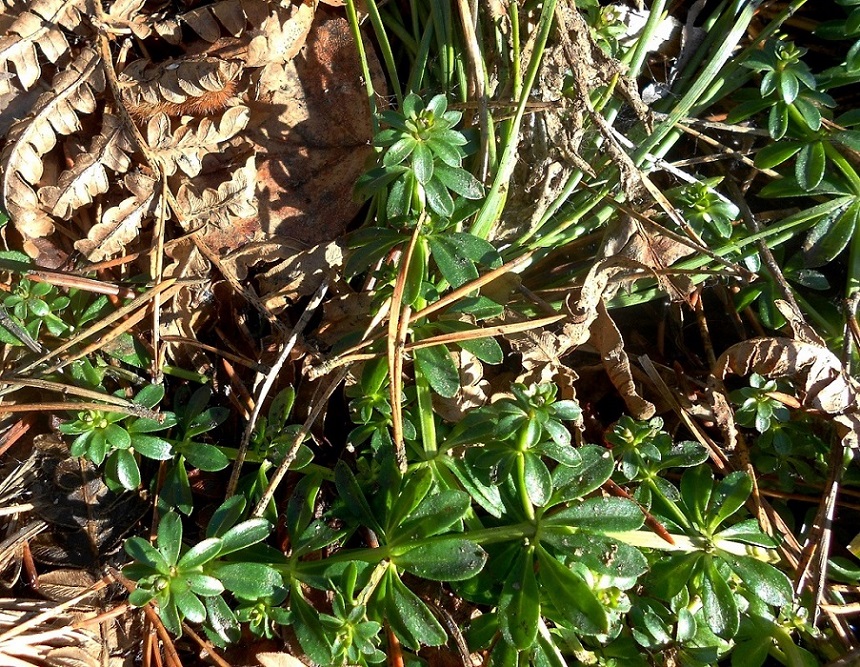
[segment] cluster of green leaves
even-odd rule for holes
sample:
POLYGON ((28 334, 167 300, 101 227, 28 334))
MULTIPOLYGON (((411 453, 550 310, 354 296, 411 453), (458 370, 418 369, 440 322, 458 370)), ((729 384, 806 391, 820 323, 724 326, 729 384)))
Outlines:
MULTIPOLYGON (((137 489, 142 482, 136 454, 153 460, 166 460, 172 456, 171 443, 162 437, 151 434, 169 429, 176 423, 175 415, 165 412, 160 420, 147 417, 137 417, 114 411, 89 409, 77 413, 76 418, 60 425, 60 433, 76 436, 70 445, 70 453, 74 456, 82 456, 96 465, 105 464, 105 481, 111 489, 137 489)), ((164 397, 164 387, 155 385, 148 385, 139 391, 132 402, 144 408, 154 408, 164 397)))
POLYGON ((414 224, 415 215, 427 208, 439 216, 449 218, 455 213, 455 204, 452 193, 469 200, 480 199, 483 193, 482 186, 462 165, 468 141, 462 133, 453 129, 461 120, 462 112, 447 109, 447 99, 444 94, 436 95, 426 105, 418 95, 410 94, 404 98, 401 111, 383 111, 380 118, 390 126, 374 136, 374 145, 384 148, 380 166, 370 170, 360 178, 356 186, 357 192, 365 196, 384 194, 386 218, 393 224, 414 224))
MULTIPOLYGON (((15 280, 10 291, 2 300, 1 306, 14 325, 19 326, 33 341, 37 341, 47 333, 55 337, 67 336, 86 324, 104 315, 110 307, 106 296, 94 296, 90 293, 76 289, 63 293, 56 287, 46 282, 36 281, 22 276, 15 280)), ((0 251, 0 269, 26 275, 27 271, 33 268, 32 261, 23 253, 15 251, 0 251)), ((17 332, 0 324, 0 342, 14 346, 20 346, 24 344, 17 332)))
MULTIPOLYGON (((860 219, 860 178, 846 155, 860 148, 860 134, 854 128, 860 120, 854 109, 834 118, 831 110, 837 104, 827 91, 841 83, 832 74, 816 76, 803 59, 807 51, 786 40, 771 39, 763 48, 748 55, 742 64, 760 74, 758 90, 731 111, 728 122, 738 122, 767 109, 767 127, 773 142, 759 150, 754 161, 758 167, 770 169, 792 165, 782 179, 771 182, 761 190, 761 195, 768 197, 827 196, 834 204, 821 214, 809 232, 803 250, 803 265, 807 267, 821 266, 833 260, 856 237, 855 230, 860 219)), ((744 90, 736 95, 744 100, 744 90)))
POLYGON ((792 391, 787 383, 767 379, 754 372, 749 378, 750 386, 733 391, 729 397, 736 406, 735 415, 738 424, 756 431, 751 456, 758 471, 763 474, 776 476, 781 489, 792 492, 800 481, 807 485, 823 478, 822 471, 826 469, 828 447, 815 432, 810 421, 796 416, 793 420, 791 411, 779 398, 777 394, 792 391))
POLYGON ((253 518, 241 520, 245 506, 245 498, 234 495, 219 507, 208 524, 204 538, 189 548, 184 545, 182 520, 179 514, 169 512, 160 518, 155 545, 140 537, 129 538, 125 543, 125 550, 136 561, 124 568, 124 574, 138 583, 129 600, 133 605, 142 606, 153 600, 157 602, 160 616, 167 629, 176 635, 182 635, 182 621, 201 624, 211 639, 221 646, 237 641, 240 635, 239 619, 222 595, 226 590, 241 600, 256 600, 277 595, 283 584, 282 575, 268 564, 246 560, 251 547, 266 539, 272 526, 265 519, 253 518))

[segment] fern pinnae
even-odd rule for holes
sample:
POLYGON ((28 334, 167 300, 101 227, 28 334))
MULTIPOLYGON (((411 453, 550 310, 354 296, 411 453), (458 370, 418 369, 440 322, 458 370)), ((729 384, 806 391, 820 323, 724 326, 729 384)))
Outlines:
POLYGON ((3 154, 2 204, 21 233, 31 238, 45 235, 53 230, 53 226, 39 205, 34 189, 43 176, 43 157, 56 146, 57 135, 69 135, 81 129, 78 113, 89 114, 96 110, 95 94, 104 91, 105 78, 100 57, 92 49, 83 49, 68 69, 54 77, 51 91, 39 96, 32 116, 17 123, 9 132, 9 140, 3 154))
MULTIPOLYGON (((91 14, 89 0, 37 0, 25 5, 8 30, 6 35, 0 38, 0 70, 8 71, 10 62, 14 65, 18 78, 25 90, 31 88, 41 77, 41 67, 36 47, 38 46, 45 58, 52 63, 56 63, 71 49, 63 29, 71 31, 81 24, 82 13, 91 14)), ((13 7, 6 11, 13 12, 18 7, 13 7)))

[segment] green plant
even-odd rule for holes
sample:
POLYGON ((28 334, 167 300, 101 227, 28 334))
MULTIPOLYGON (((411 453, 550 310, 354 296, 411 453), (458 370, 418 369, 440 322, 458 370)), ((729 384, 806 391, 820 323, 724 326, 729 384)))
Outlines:
POLYGON ((447 100, 444 94, 434 96, 426 105, 420 97, 410 93, 404 99, 400 112, 383 111, 380 118, 391 127, 378 133, 374 139, 374 145, 385 148, 380 166, 371 170, 357 182, 356 190, 366 196, 385 191, 387 196, 386 216, 391 223, 408 225, 414 214, 423 211, 427 205, 431 211, 440 216, 451 217, 456 210, 451 192, 467 199, 479 199, 482 195, 482 186, 471 174, 462 168, 467 138, 453 128, 462 118, 461 112, 447 110, 447 100))
POLYGON ((246 501, 236 495, 226 501, 214 514, 208 525, 205 538, 190 548, 184 548, 182 520, 178 514, 170 512, 163 516, 159 524, 155 547, 143 538, 133 537, 126 541, 125 550, 136 561, 123 569, 124 574, 138 583, 129 600, 132 605, 142 606, 154 600, 158 605, 160 617, 169 631, 177 635, 182 635, 182 622, 204 623, 208 634, 220 644, 235 642, 239 636, 238 619, 222 596, 226 590, 245 599, 258 599, 276 595, 283 582, 277 571, 263 563, 235 561, 228 558, 231 554, 243 551, 265 539, 270 531, 269 522, 258 518, 239 521, 246 501))
MULTIPOLYGON (((61 336, 69 330, 69 326, 59 315, 69 306, 70 300, 67 296, 59 294, 58 289, 45 282, 35 282, 22 278, 15 286, 12 292, 3 299, 3 306, 14 319, 34 340, 38 340, 42 327, 55 336, 61 336)), ((0 341, 10 345, 24 345, 13 333, 0 324, 0 341)))
MULTIPOLYGON (((172 456, 171 443, 161 437, 150 434, 171 428, 177 421, 172 413, 163 413, 161 420, 145 417, 136 417, 116 411, 110 411, 107 407, 103 410, 90 409, 79 412, 74 420, 61 424, 59 428, 61 433, 76 436, 70 447, 70 453, 74 456, 82 456, 96 465, 105 464, 105 480, 110 487, 116 489, 136 489, 142 482, 136 455, 156 460, 166 460, 172 456)), ((154 408, 164 397, 164 387, 159 385, 148 385, 138 392, 132 402, 144 408, 154 408)))

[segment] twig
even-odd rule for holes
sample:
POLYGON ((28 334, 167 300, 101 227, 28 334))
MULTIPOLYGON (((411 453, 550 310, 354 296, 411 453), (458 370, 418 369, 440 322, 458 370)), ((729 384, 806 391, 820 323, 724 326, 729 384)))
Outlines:
POLYGON ((255 508, 252 516, 257 517, 262 516, 273 496, 275 491, 295 459, 300 446, 309 433, 319 414, 326 405, 328 400, 335 390, 347 375, 348 369, 339 371, 332 380, 325 388, 321 395, 317 394, 311 402, 312 408, 310 413, 295 436, 287 452, 272 477, 269 484, 255 508))
POLYGON ((246 457, 251 437, 266 398, 295 344, 314 313, 321 303, 328 289, 329 281, 326 277, 317 289, 284 345, 277 359, 266 376, 254 404, 252 413, 244 432, 227 487, 226 496, 230 497, 235 493, 242 467, 246 457))

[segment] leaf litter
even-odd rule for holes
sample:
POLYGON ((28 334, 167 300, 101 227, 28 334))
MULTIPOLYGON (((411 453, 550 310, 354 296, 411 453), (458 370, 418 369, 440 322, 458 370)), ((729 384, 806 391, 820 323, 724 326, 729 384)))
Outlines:
MULTIPOLYGON (((209 373, 213 365, 198 338, 207 327, 207 343, 230 348, 255 365, 266 352, 272 358, 274 341, 256 339, 248 312, 212 295, 231 290, 256 299, 257 314, 281 314, 332 282, 312 343, 328 350, 372 328, 372 296, 343 280, 344 252, 342 236, 360 209, 350 191, 372 155, 371 117, 349 26, 341 11, 309 0, 283 4, 251 0, 223 0, 169 17, 145 14, 145 0, 115 2, 98 18, 103 26, 130 33, 165 57, 105 63, 93 26, 81 20, 90 3, 38 0, 4 10, 10 24, 0 45, 0 127, 8 126, 2 153, 3 203, 24 251, 38 263, 68 268, 79 258, 105 265, 154 250, 162 243, 169 262, 161 274, 187 283, 162 307, 161 334, 181 340, 167 344, 169 358, 190 362, 197 372, 209 373), (118 100, 109 85, 112 68, 117 72, 118 100), (75 28, 84 37, 72 43, 67 37, 75 28), (244 340, 252 351, 236 349, 236 340, 244 340)), ((453 397, 434 397, 435 410, 449 423, 506 395, 509 382, 557 384, 564 399, 588 399, 577 370, 577 355, 596 355, 618 398, 637 420, 651 419, 659 392, 638 379, 621 328, 610 313, 610 301, 633 281, 652 277, 675 301, 689 300, 693 284, 670 267, 696 249, 641 219, 624 214, 603 238, 595 262, 565 300, 564 318, 551 327, 501 336, 519 359, 515 371, 494 371, 465 349, 453 353, 459 384, 453 397)), ((42 575, 43 596, 67 601, 96 585, 92 560, 112 557, 121 536, 141 519, 145 500, 135 495, 118 496, 101 484, 93 468, 70 466, 60 443, 33 442, 31 467, 40 477, 28 483, 33 515, 46 525, 40 534, 21 542, 39 565, 55 567, 42 575)), ((500 242, 526 229, 539 235, 539 223, 573 169, 593 170, 577 155, 587 119, 599 118, 583 91, 567 108, 554 109, 567 65, 580 92, 618 76, 632 109, 647 121, 650 112, 617 65, 590 42, 579 13, 566 14, 574 40, 560 40, 545 59, 538 90, 544 104, 520 146, 521 164, 538 168, 515 171, 510 203, 494 235, 500 242), (560 135, 564 139, 548 147, 541 142, 560 135)), ((797 338, 759 338, 738 343, 722 353, 712 371, 712 391, 721 392, 729 374, 791 379, 805 411, 831 418, 846 449, 860 446, 859 385, 834 353, 798 334, 797 338)), ((59 631, 45 644, 0 638, 0 655, 14 664, 124 664, 103 652, 107 643, 118 653, 127 650, 113 625, 109 640, 98 639, 82 628, 59 631)), ((664 212, 670 204, 654 192, 606 126, 597 124, 607 144, 608 163, 621 172, 628 201, 650 196, 664 212)), ((724 395, 716 421, 726 430, 729 451, 737 427, 724 395)), ((13 627, 27 606, 0 603, 0 628, 13 627)), ((289 654, 269 651, 256 656, 262 665, 301 664, 289 654)), ((383 71, 370 47, 368 54, 374 88, 384 96, 383 71)), ((499 294, 513 294, 521 277, 512 273, 495 285, 499 294)), ((514 323, 507 312, 485 324, 503 326, 514 323)), ((22 567, 23 557, 16 553, 5 573, 22 567)), ((309 348, 304 354, 316 362, 322 353, 309 348)), ((50 622, 68 621, 60 609, 50 622)), ((10 534, 23 524, 9 523, 10 534)))

